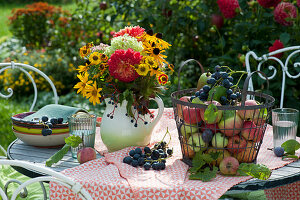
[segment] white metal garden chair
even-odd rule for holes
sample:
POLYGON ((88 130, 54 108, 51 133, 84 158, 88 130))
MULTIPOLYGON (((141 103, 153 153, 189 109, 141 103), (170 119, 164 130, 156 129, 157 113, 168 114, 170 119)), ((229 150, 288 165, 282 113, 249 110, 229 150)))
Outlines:
MULTIPOLYGON (((54 180, 72 189, 74 192, 79 194, 84 199, 92 199, 86 191, 82 187, 80 184, 76 183, 63 175, 52 170, 44 167, 40 167, 35 165, 28 162, 24 162, 12 160, 7 160, 6 157, 6 152, 4 148, 0 145, 0 150, 5 156, 0 156, 0 165, 20 166, 30 170, 31 169, 41 172, 47 175, 42 177, 35 178, 23 183, 17 180, 11 180, 6 183, 4 190, 0 187, 0 195, 4 200, 8 199, 7 194, 7 189, 10 183, 15 182, 20 184, 19 188, 14 192, 11 199, 15 199, 22 189, 26 190, 26 186, 36 182, 40 182, 41 187, 44 194, 44 199, 47 199, 47 195, 42 181, 52 181, 54 180)), ((32 66, 26 64, 10 62, 11 63, 0 63, 0 74, 6 70, 10 69, 13 70, 19 70, 25 74, 29 79, 32 83, 34 91, 34 98, 29 111, 31 111, 34 109, 37 99, 38 90, 35 82, 29 71, 33 71, 36 72, 44 78, 51 86, 54 97, 54 103, 58 105, 58 97, 57 92, 55 86, 49 77, 44 73, 38 69, 32 66)), ((8 99, 13 95, 13 90, 10 88, 7 89, 8 94, 2 94, 0 91, 0 97, 8 99)))
MULTIPOLYGON (((283 48, 261 56, 257 56, 255 52, 251 51, 248 52, 245 59, 246 69, 249 75, 251 72, 251 65, 250 61, 251 57, 257 61, 257 66, 252 66, 253 71, 261 71, 261 67, 262 68, 264 63, 269 62, 267 61, 272 60, 278 63, 278 64, 281 68, 282 72, 281 89, 280 108, 283 108, 285 89, 286 78, 296 79, 300 77, 300 71, 298 74, 294 75, 290 74, 289 69, 289 67, 293 67, 295 68, 300 67, 300 62, 293 62, 293 56, 297 56, 296 55, 300 56, 300 46, 293 46, 289 47, 283 48), (288 55, 285 61, 284 61, 273 56, 279 53, 288 53, 288 55)), ((275 78, 278 70, 275 66, 269 64, 268 69, 268 70, 273 72, 269 77, 268 75, 268 79, 271 80, 275 78)), ((252 79, 250 79, 249 84, 248 90, 252 91, 254 90, 253 85, 252 79)), ((260 78, 261 78, 265 80, 267 79, 260 74, 258 74, 260 78)))

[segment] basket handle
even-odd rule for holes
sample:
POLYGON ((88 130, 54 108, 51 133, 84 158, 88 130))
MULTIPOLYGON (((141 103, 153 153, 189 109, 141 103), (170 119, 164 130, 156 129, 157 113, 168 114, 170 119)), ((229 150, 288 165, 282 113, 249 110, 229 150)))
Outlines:
POLYGON ((250 73, 245 80, 243 87, 242 93, 242 97, 241 106, 244 106, 245 104, 247 92, 250 78, 251 78, 254 73, 259 73, 265 77, 267 82, 267 88, 269 91, 269 82, 268 78, 264 72, 260 71, 254 71, 250 73))
POLYGON ((180 74, 181 70, 183 67, 183 66, 192 61, 194 61, 198 64, 200 68, 202 73, 203 73, 205 72, 203 67, 201 63, 198 61, 194 59, 189 59, 185 61, 180 65, 178 72, 178 91, 180 91, 180 74))

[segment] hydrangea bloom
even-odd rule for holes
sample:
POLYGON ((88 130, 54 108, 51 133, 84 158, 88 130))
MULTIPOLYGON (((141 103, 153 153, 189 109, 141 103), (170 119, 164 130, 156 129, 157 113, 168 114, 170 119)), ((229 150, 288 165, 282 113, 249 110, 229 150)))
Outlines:
POLYGON ((111 46, 107 47, 104 53, 105 54, 109 57, 117 50, 119 49, 123 49, 126 50, 130 48, 135 51, 140 52, 143 50, 143 43, 139 41, 135 38, 130 36, 127 34, 125 34, 125 35, 112 38, 111 42, 111 46))
POLYGON ((284 26, 289 26, 293 25, 294 21, 292 20, 297 17, 297 10, 295 6, 292 3, 288 2, 280 2, 282 3, 278 4, 274 11, 274 17, 275 21, 284 26))
POLYGON ((239 9, 240 8, 238 0, 217 0, 217 4, 218 4, 220 10, 226 19, 227 18, 234 18, 236 15, 237 14, 236 9, 239 9))
POLYGON ((266 8, 275 7, 283 0, 258 0, 258 2, 261 6, 266 8))
MULTIPOLYGON (((280 49, 284 48, 284 44, 279 40, 275 40, 275 41, 271 47, 269 47, 269 52, 272 52, 277 50, 280 49)), ((280 54, 275 54, 274 57, 276 57, 280 59, 282 57, 283 53, 278 53, 280 54)))
POLYGON ((138 79, 139 75, 134 68, 134 66, 139 64, 142 58, 142 57, 139 52, 135 52, 130 47, 128 50, 120 49, 117 50, 113 53, 108 61, 110 75, 122 82, 129 82, 134 81, 137 77, 138 79))

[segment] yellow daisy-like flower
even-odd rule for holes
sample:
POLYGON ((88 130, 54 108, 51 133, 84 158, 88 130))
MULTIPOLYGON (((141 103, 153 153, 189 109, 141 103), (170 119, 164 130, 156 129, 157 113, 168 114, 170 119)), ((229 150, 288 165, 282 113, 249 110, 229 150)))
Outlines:
POLYGON ((79 53, 82 58, 87 56, 91 51, 89 50, 91 49, 86 47, 88 46, 84 46, 80 48, 79 53))
POLYGON ((104 54, 101 54, 101 61, 103 62, 107 62, 108 60, 108 56, 104 54))
POLYGON ((157 76, 158 81, 160 85, 165 85, 168 81, 168 76, 166 74, 162 73, 161 74, 157 76))
POLYGON ((162 49, 162 48, 150 45, 149 43, 143 43, 144 45, 144 49, 145 50, 141 51, 147 54, 151 57, 153 57, 155 61, 161 65, 164 63, 168 64, 168 63, 164 58, 168 57, 162 54, 163 53, 166 51, 162 49))
POLYGON ((89 78, 89 74, 88 73, 84 73, 82 74, 78 74, 77 76, 80 80, 81 81, 77 83, 74 87, 75 89, 79 89, 77 91, 77 93, 81 92, 83 96, 86 96, 86 93, 87 89, 88 89, 92 86, 88 85, 92 83, 92 81, 89 81, 88 76, 89 78))
POLYGON ((163 40, 162 39, 162 34, 160 33, 154 33, 156 34, 151 33, 149 34, 145 32, 143 36, 142 37, 144 42, 146 42, 152 44, 154 43, 157 47, 159 47, 163 49, 167 49, 171 46, 173 46, 167 42, 163 40))
POLYGON ((140 64, 136 70, 137 73, 142 76, 146 76, 148 74, 149 70, 149 65, 145 64, 140 64))
POLYGON ((86 71, 90 68, 86 65, 81 65, 77 67, 79 68, 75 70, 78 70, 79 73, 86 72, 88 72, 86 71))
POLYGON ((146 56, 145 61, 145 63, 149 65, 151 67, 157 67, 157 62, 155 62, 155 58, 150 56, 146 56))
POLYGON ((101 63, 101 56, 102 54, 98 52, 93 52, 89 57, 90 64, 93 65, 97 65, 101 63))
POLYGON ((93 105, 99 104, 100 103, 100 99, 101 97, 100 93, 102 90, 102 88, 97 88, 97 84, 96 81, 95 81, 92 86, 87 89, 86 98, 88 98, 91 103, 93 103, 93 105))
POLYGON ((160 74, 161 74, 160 68, 157 66, 153 67, 151 67, 150 70, 150 76, 152 76, 156 75, 156 76, 160 74))

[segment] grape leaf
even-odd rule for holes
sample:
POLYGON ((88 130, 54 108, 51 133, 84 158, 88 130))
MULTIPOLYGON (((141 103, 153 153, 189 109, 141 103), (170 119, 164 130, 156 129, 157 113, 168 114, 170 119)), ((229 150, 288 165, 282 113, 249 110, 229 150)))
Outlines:
POLYGON ((64 156, 69 150, 71 146, 72 145, 66 144, 65 144, 62 149, 57 152, 46 161, 46 165, 47 167, 51 167, 54 164, 61 160, 64 156))
POLYGON ((73 147, 74 148, 78 147, 78 145, 82 143, 82 139, 78 136, 72 135, 67 138, 65 138, 65 143, 73 147))
POLYGON ((287 154, 295 155, 295 151, 299 149, 300 147, 300 143, 297 141, 293 139, 291 139, 286 141, 280 146, 284 148, 285 152, 287 152, 287 154))
POLYGON ((202 157, 202 152, 197 152, 192 161, 193 168, 194 167, 200 167, 200 168, 204 165, 206 164, 202 157))
POLYGON ((271 175, 271 170, 267 167, 266 166, 261 164, 247 163, 242 163, 239 165, 238 172, 239 174, 243 176, 245 176, 249 175, 255 178, 262 180, 267 180, 271 175))
POLYGON ((202 180, 203 182, 207 182, 216 177, 216 176, 218 169, 216 166, 213 166, 213 168, 211 171, 210 167, 207 167, 195 174, 191 174, 189 177, 190 180, 202 180))
POLYGON ((298 156, 294 155, 285 155, 287 156, 283 156, 282 159, 283 160, 290 158, 294 159, 298 159, 298 156))
POLYGON ((226 91, 228 90, 225 87, 221 86, 215 86, 217 87, 213 87, 209 92, 209 95, 208 100, 215 100, 219 102, 220 102, 221 95, 222 96, 227 96, 226 91))
POLYGON ((206 109, 204 114, 204 118, 205 120, 208 124, 213 123, 215 122, 218 115, 218 109, 216 105, 212 104, 210 104, 206 109))
POLYGON ((215 160, 215 158, 214 160, 210 154, 202 154, 202 158, 206 163, 210 163, 215 160))

